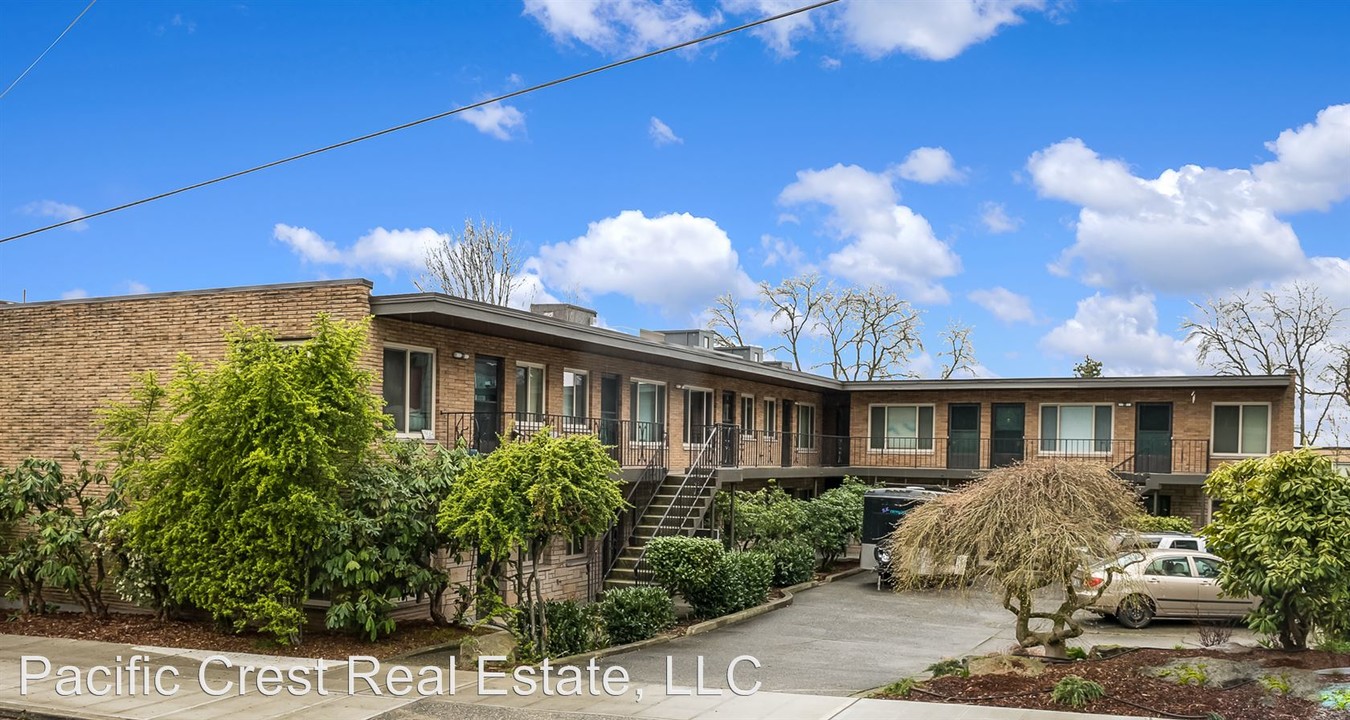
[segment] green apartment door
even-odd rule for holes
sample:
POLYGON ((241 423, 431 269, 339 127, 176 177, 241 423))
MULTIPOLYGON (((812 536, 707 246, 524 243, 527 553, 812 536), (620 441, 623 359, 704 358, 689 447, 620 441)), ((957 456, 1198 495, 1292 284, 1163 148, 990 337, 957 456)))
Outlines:
POLYGON ((952 469, 978 469, 980 449, 980 405, 976 403, 948 404, 948 447, 947 468, 952 469))
POLYGON ((1171 403, 1137 403, 1136 408, 1137 425, 1135 445, 1135 473, 1172 473, 1172 431, 1173 409, 1171 403))
POLYGON ((996 404, 992 408, 991 467, 1000 467, 1009 465, 1022 460, 1024 456, 1025 440, 1025 406, 1020 403, 996 404))

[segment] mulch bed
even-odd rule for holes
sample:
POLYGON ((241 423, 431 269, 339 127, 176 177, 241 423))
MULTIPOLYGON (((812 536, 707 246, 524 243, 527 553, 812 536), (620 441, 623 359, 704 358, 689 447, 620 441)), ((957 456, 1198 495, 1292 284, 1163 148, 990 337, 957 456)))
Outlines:
POLYGON ((905 699, 912 700, 1062 711, 1076 709, 1053 703, 1049 691, 1063 676, 1074 675, 1100 683, 1108 696, 1076 710, 1081 712, 1137 716, 1150 716, 1204 720, 1215 712, 1225 720, 1311 720, 1315 718, 1347 718, 1347 713, 1328 710, 1306 699, 1271 694, 1258 683, 1247 682, 1227 688, 1182 686, 1151 675, 1148 669, 1186 658, 1255 661, 1277 673, 1279 668, 1315 669, 1350 666, 1350 655, 1312 651, 1292 653, 1261 649, 1233 651, 1141 649, 1106 659, 1049 664, 1040 676, 1000 673, 966 677, 946 676, 927 681, 905 699))
POLYGON ((220 631, 207 621, 176 620, 160 621, 145 615, 113 615, 109 620, 100 620, 77 613, 55 613, 41 616, 15 616, 0 626, 0 633, 15 635, 52 637, 187 649, 337 659, 344 659, 353 655, 368 655, 383 659, 398 656, 418 648, 452 642, 471 634, 466 628, 436 626, 425 620, 400 621, 393 635, 373 642, 357 637, 324 629, 307 630, 299 647, 280 645, 266 635, 250 631, 237 634, 220 631))

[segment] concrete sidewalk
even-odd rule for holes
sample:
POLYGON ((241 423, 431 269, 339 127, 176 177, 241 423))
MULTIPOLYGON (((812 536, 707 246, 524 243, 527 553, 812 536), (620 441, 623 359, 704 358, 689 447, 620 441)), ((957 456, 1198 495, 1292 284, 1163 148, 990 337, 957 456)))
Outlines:
POLYGON ((748 695, 692 695, 689 688, 635 682, 616 695, 547 696, 539 692, 522 696, 511 691, 518 686, 511 678, 479 677, 474 672, 408 664, 408 677, 428 680, 440 673, 443 694, 423 698, 405 677, 388 675, 391 665, 385 662, 373 688, 360 678, 371 666, 324 661, 323 682, 327 696, 317 694, 319 660, 135 646, 121 644, 0 634, 0 718, 25 711, 34 716, 88 720, 208 720, 212 718, 249 718, 253 720, 366 720, 374 717, 395 720, 430 720, 440 718, 546 720, 557 718, 641 717, 657 720, 708 720, 730 718, 777 718, 797 720, 1112 720, 1109 716, 765 692, 748 695), (281 685, 289 673, 308 678, 309 692, 301 692, 301 684, 281 685), (81 669, 78 685, 71 670, 61 673, 62 665, 81 669), (154 677, 159 676, 164 694, 155 691, 154 677), (107 666, 109 672, 88 672, 95 666, 107 666), (390 694, 397 690, 412 691, 400 698, 390 694), (51 664, 41 679, 45 668, 39 657, 51 664))

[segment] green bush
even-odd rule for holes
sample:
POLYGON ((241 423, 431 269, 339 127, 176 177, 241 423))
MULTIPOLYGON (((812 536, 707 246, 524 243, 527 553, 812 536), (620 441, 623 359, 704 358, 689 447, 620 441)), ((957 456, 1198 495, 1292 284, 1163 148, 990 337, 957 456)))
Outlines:
POLYGON ((867 485, 853 478, 845 478, 843 485, 825 492, 812 501, 803 503, 804 521, 802 536, 813 548, 820 558, 819 568, 827 569, 845 552, 852 541, 859 538, 862 529, 863 497, 868 489, 867 485))
POLYGON ((672 598, 663 588, 651 586, 636 586, 616 589, 606 592, 598 606, 609 640, 615 644, 626 644, 650 638, 673 626, 676 620, 672 598))
POLYGON ((1054 702, 1077 708, 1084 707, 1089 703, 1105 696, 1105 690, 1101 684, 1075 675, 1068 675, 1063 678, 1053 687, 1051 695, 1054 702))
MULTIPOLYGON (((548 601, 543 604, 548 637, 547 641, 548 655, 552 657, 564 657, 587 652, 606 646, 608 642, 599 606, 595 604, 582 605, 572 600, 548 601)), ((524 614, 516 616, 523 621, 524 614)))
POLYGON ((1165 532, 1176 532, 1191 533, 1195 531, 1193 523, 1189 518, 1176 516, 1159 516, 1140 514, 1131 519, 1129 524, 1132 529, 1142 533, 1165 532))
POLYGON ((752 551, 727 553, 720 558, 709 583, 685 596, 693 608, 696 615, 705 618, 715 618, 761 604, 767 596, 772 582, 774 567, 773 558, 766 553, 752 551))
POLYGON ((725 552, 721 543, 713 539, 682 536, 652 538, 647 544, 644 558, 654 575, 655 582, 673 594, 678 594, 686 598, 709 585, 725 552))
POLYGON ((769 554, 774 562, 773 587, 786 587, 811 580, 814 576, 816 561, 815 551, 803 540, 790 539, 756 545, 755 549, 769 554))
POLYGON ((717 515, 724 519, 724 532, 734 532, 734 538, 739 549, 745 550, 760 543, 777 541, 794 537, 802 530, 805 522, 804 504, 792 498, 771 480, 769 486, 753 492, 724 491, 719 493, 717 499, 717 515), (735 500, 734 513, 731 504, 733 494, 735 500), (728 521, 734 517, 734 523, 728 521))

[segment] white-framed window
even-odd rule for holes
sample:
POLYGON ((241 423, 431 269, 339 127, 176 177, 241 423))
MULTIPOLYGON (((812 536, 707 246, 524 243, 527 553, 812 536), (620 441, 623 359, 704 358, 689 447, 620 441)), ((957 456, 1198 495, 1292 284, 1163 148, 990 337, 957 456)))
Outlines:
POLYGON ((777 426, 777 401, 771 397, 764 400, 764 419, 763 429, 765 437, 771 439, 776 438, 777 426))
POLYGON ((932 451, 934 447, 934 423, 935 409, 933 405, 869 405, 869 451, 932 451))
POLYGON ((1113 404, 1048 404, 1041 406, 1040 435, 1040 453, 1091 454, 1110 453, 1113 434, 1113 404))
POLYGON ((564 369, 563 373, 562 390, 563 414, 566 421, 582 421, 588 417, 588 405, 589 377, 586 371, 564 369))
POLYGON ((684 436, 686 445, 704 444, 713 423, 713 389, 694 387, 686 387, 684 391, 684 436))
POLYGON ((422 437, 434 430, 434 349, 390 345, 383 348, 383 366, 382 393, 384 401, 384 413, 393 417, 396 432, 401 435, 422 437))
POLYGON ((637 379, 632 379, 630 383, 630 402, 629 411, 630 429, 629 438, 630 442, 653 443, 662 443, 665 437, 666 407, 666 385, 662 382, 637 379))
POLYGON ((816 438, 815 409, 814 405, 800 403, 795 406, 796 410, 796 448, 800 450, 816 450, 816 438))
POLYGON ((546 412, 545 391, 546 366, 530 363, 516 363, 516 404, 517 422, 534 424, 544 422, 543 416, 546 412))
POLYGON ((1256 456, 1268 454, 1270 445, 1270 403, 1214 403, 1213 410, 1211 453, 1217 455, 1241 455, 1256 456))
POLYGON ((741 411, 740 426, 742 437, 753 437, 755 432, 755 397, 748 395, 740 395, 740 413, 741 411))

